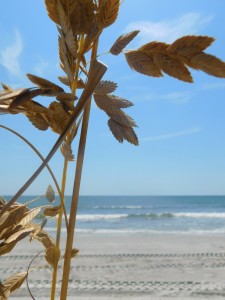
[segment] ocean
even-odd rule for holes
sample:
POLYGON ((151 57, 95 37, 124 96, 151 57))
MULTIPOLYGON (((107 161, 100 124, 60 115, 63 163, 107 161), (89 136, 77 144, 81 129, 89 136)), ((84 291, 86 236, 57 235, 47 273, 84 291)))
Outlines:
MULTIPOLYGON (((183 234, 225 234, 225 196, 80 196, 79 203, 76 227, 76 232, 85 233, 108 234, 160 234, 164 233, 183 234)), ((31 207, 42 205, 49 205, 47 199, 42 198, 36 202, 29 205, 31 207)), ((55 231, 55 221, 51 219, 47 221, 46 230, 55 231)), ((24 196, 20 198, 20 202, 27 202, 36 196, 24 196)), ((65 203, 67 212, 69 210, 71 197, 66 196, 65 203)), ((36 218, 36 222, 41 222, 43 217, 36 218)), ((4 197, 9 200, 10 196, 4 197)), ((58 205, 58 199, 55 204, 58 205)), ((63 229, 65 233, 65 226, 63 229)))

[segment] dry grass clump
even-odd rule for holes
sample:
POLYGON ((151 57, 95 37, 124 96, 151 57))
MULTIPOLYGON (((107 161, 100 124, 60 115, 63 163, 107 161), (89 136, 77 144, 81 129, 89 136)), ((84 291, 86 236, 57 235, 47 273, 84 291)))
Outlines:
MULTIPOLYGON (((58 139, 45 160, 33 145, 22 136, 14 131, 2 125, 0 127, 10 131, 26 142, 36 153, 42 161, 41 165, 10 201, 0 198, 0 256, 8 253, 22 240, 29 237, 31 242, 34 238, 41 242, 44 248, 46 261, 52 267, 52 279, 51 300, 55 299, 58 265, 60 259, 64 263, 60 300, 66 300, 68 287, 71 258, 76 257, 78 253, 77 249, 73 247, 73 241, 81 177, 92 96, 98 108, 104 111, 109 118, 108 123, 109 128, 116 139, 121 143, 125 140, 134 145, 138 145, 138 138, 134 130, 138 124, 123 110, 133 106, 132 102, 114 94, 117 87, 117 82, 102 79, 107 69, 105 65, 97 60, 98 54, 98 42, 101 37, 101 33, 115 22, 119 14, 120 0, 45 0, 46 9, 49 17, 55 24, 58 31, 58 40, 59 62, 64 75, 58 77, 63 86, 60 86, 44 78, 31 74, 26 75, 35 87, 14 89, 4 83, 0 92, 0 114, 22 114, 38 129, 44 131, 50 129, 58 134, 58 139), (55 206, 51 205, 29 209, 29 203, 23 204, 16 202, 23 193, 41 172, 45 166, 47 167, 53 179, 60 198, 60 205, 55 206), (69 215, 68 220, 64 204, 64 194, 66 185, 68 162, 76 160, 74 187, 69 215), (60 188, 48 163, 52 157, 60 147, 64 163, 61 188, 60 188), (57 232, 55 240, 43 229, 48 219, 57 216, 57 232), (65 253, 61 256, 60 237, 64 214, 67 231, 67 240, 65 253), (77 136, 81 126, 78 149, 78 153, 75 157, 72 148, 73 141, 77 136), (50 103, 45 106, 33 99, 38 96, 47 97, 50 103), (41 212, 45 217, 44 221, 38 224, 33 221, 41 212), (77 89, 82 94, 78 97, 77 89)), ((176 40, 171 44, 155 41, 151 41, 135 50, 124 50, 129 43, 138 35, 139 31, 133 31, 119 37, 110 48, 109 53, 115 56, 123 53, 131 69, 148 76, 162 77, 164 73, 190 84, 193 80, 189 68, 202 71, 210 75, 218 77, 225 77, 225 63, 211 54, 207 54, 203 51, 212 44, 214 38, 206 36, 198 36, 188 35, 176 40)), ((30 270, 28 270, 11 276, 0 284, 0 299, 7 299, 14 290, 18 289, 28 276, 30 270)), ((54 191, 50 186, 45 194, 51 204, 54 200, 54 191)))

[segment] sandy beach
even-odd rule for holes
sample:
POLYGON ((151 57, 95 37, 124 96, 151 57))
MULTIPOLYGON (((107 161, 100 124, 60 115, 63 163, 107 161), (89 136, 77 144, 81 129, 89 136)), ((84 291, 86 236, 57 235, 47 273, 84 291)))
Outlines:
MULTIPOLYGON (((70 299, 86 300, 90 299, 94 300, 121 299, 175 299, 221 299, 225 297, 225 283, 224 279, 225 269, 225 237, 221 235, 212 236, 208 235, 148 235, 129 235, 79 234, 75 239, 76 247, 80 249, 80 255, 73 260, 69 293, 70 299)), ((0 258, 0 276, 2 280, 13 273, 23 271, 36 253, 43 248, 36 240, 30 244, 21 243, 10 253, 0 258)), ((35 298, 40 300, 49 299, 51 272, 50 268, 42 268, 32 272, 29 277, 29 286, 35 298)), ((28 294, 26 284, 24 284, 21 289, 12 295, 11 299, 31 299, 28 294)), ((32 264, 42 266, 46 265, 43 253, 32 264)), ((60 282, 56 288, 59 293, 60 282)), ((64 237, 61 245, 65 245, 64 237)))

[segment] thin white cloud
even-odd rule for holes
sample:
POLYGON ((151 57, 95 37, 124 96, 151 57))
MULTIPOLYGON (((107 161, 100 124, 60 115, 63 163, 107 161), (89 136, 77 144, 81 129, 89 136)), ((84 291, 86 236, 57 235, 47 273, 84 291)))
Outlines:
POLYGON ((12 43, 0 52, 0 63, 7 69, 9 73, 15 76, 20 76, 21 74, 21 70, 20 63, 19 59, 23 49, 23 44, 21 35, 17 29, 15 29, 12 43))
POLYGON ((225 87, 225 83, 224 81, 220 81, 220 82, 209 83, 202 86, 204 87, 201 87, 205 90, 218 89, 224 89, 225 87))
POLYGON ((213 16, 204 16, 199 13, 192 12, 185 14, 178 18, 165 20, 158 22, 141 21, 130 23, 125 29, 125 33, 134 30, 140 30, 140 33, 138 34, 139 40, 141 44, 149 42, 154 40, 158 40, 166 42, 171 42, 182 36, 192 34, 196 34, 204 28, 213 18, 213 16))
POLYGON ((46 72, 47 70, 48 72, 49 66, 49 62, 45 61, 44 59, 40 59, 38 63, 34 66, 34 70, 35 74, 36 74, 40 76, 45 76, 46 72))
POLYGON ((184 104, 188 102, 192 99, 192 94, 191 96, 190 92, 173 92, 175 93, 171 93, 164 95, 159 96, 159 98, 163 100, 167 100, 173 103, 178 104, 184 104))
POLYGON ((173 139, 189 135, 192 135, 200 132, 203 130, 200 128, 192 128, 187 130, 176 132, 167 134, 155 136, 143 138, 140 140, 145 141, 157 141, 164 140, 173 139))

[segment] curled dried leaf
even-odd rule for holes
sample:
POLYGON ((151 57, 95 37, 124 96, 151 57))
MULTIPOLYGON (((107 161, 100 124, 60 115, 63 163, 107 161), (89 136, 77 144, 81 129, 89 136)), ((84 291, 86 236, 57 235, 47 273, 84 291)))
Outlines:
POLYGON ((34 228, 31 226, 27 227, 29 228, 24 228, 11 235, 11 236, 4 241, 5 244, 10 244, 15 242, 16 243, 21 240, 28 236, 32 231, 34 228))
POLYGON ((55 98, 59 101, 73 101, 77 100, 77 97, 71 93, 63 93, 59 95, 55 98))
POLYGON ((41 242, 46 249, 49 248, 55 247, 55 243, 54 239, 46 232, 47 231, 41 230, 34 238, 41 242))
POLYGON ((46 192, 46 195, 45 195, 49 202, 53 203, 55 199, 55 193, 51 185, 49 185, 46 192))
POLYGON ((32 74, 27 74, 27 76, 31 82, 32 82, 38 86, 43 90, 47 90, 49 95, 56 94, 64 92, 64 90, 59 86, 51 82, 50 81, 32 74))
POLYGON ((45 254, 45 258, 48 263, 53 266, 54 266, 54 264, 60 260, 60 250, 57 246, 53 246, 55 247, 46 248, 45 254))
POLYGON ((22 218, 18 224, 19 225, 27 225, 29 223, 40 213, 41 209, 42 208, 36 207, 38 208, 35 208, 26 213, 26 215, 22 218))
POLYGON ((24 205, 14 205, 15 208, 9 211, 6 212, 8 213, 7 217, 4 222, 2 222, 0 226, 0 230, 2 230, 11 226, 19 223, 21 219, 25 216, 28 210, 26 206, 24 205))
POLYGON ((15 246, 17 243, 18 242, 13 242, 9 244, 7 244, 3 242, 1 243, 0 244, 0 256, 1 256, 7 253, 11 252, 11 251, 15 246))
POLYGON ((9 291, 11 293, 17 289, 22 285, 25 280, 27 276, 27 272, 22 272, 14 274, 8 278, 3 282, 4 288, 6 292, 9 291))
POLYGON ((139 30, 138 30, 122 35, 118 38, 110 49, 110 53, 114 55, 116 55, 120 54, 127 45, 136 37, 139 32, 139 30))
POLYGON ((45 216, 54 217, 58 214, 60 210, 60 206, 53 206, 51 207, 46 207, 43 212, 43 213, 45 216))

